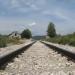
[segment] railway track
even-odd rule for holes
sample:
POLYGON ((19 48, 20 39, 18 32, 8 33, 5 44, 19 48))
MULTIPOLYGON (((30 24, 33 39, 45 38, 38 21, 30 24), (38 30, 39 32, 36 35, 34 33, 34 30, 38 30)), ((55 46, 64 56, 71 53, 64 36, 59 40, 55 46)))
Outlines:
POLYGON ((46 45, 41 43, 41 42, 38 41, 20 55, 19 54, 17 58, 16 56, 13 60, 14 61, 9 62, 6 66, 4 64, 3 68, 4 66, 4 70, 1 69, 0 71, 0 75, 75 75, 75 64, 74 62, 70 60, 68 62, 68 58, 59 53, 51 48, 47 47, 46 45))
POLYGON ((7 48, 10 49, 5 51, 6 52, 1 52, 0 55, 0 69, 2 66, 3 65, 15 57, 19 55, 17 54, 20 54, 26 50, 36 42, 36 41, 33 42, 28 42, 27 44, 23 43, 25 44, 21 44, 21 46, 19 45, 11 50, 11 48, 7 48))
POLYGON ((73 60, 74 59, 75 61, 75 49, 74 51, 75 47, 74 49, 69 48, 71 47, 68 48, 62 45, 61 47, 61 45, 48 42, 42 41, 42 43, 49 47, 50 48, 51 48, 59 53, 64 54, 62 55, 68 56, 69 59, 73 60))

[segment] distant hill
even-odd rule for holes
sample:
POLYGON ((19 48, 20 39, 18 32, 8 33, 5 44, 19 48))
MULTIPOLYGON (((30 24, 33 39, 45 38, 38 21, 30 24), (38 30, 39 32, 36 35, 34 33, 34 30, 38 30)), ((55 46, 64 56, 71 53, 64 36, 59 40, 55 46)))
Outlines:
POLYGON ((44 38, 47 36, 33 36, 32 38, 36 40, 46 39, 44 38))

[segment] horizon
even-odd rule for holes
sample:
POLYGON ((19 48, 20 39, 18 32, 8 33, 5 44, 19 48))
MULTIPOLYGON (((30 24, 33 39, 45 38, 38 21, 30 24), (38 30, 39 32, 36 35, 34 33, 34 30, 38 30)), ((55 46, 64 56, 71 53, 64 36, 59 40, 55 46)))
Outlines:
POLYGON ((0 34, 8 34, 14 31, 22 32, 23 30, 28 28, 29 29, 31 30, 33 35, 35 36, 40 35, 46 35, 46 33, 49 22, 53 22, 54 23, 56 28, 57 34, 66 35, 64 34, 69 34, 75 32, 75 20, 74 22, 75 18, 75 1, 73 0, 35 0, 37 1, 33 0, 7 0, 3 1, 5 0, 0 0, 0 34))

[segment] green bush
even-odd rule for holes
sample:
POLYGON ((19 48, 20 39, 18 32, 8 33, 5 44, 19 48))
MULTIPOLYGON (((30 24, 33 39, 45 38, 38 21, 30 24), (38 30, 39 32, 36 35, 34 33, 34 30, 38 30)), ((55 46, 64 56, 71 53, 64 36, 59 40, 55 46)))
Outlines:
POLYGON ((15 44, 20 44, 20 39, 18 38, 13 38, 11 39, 7 39, 7 43, 10 44, 10 43, 15 44))
POLYGON ((9 37, 1 35, 0 38, 0 48, 8 46, 12 44, 21 44, 22 43, 19 38, 17 38, 9 39, 9 37))
POLYGON ((5 38, 0 38, 0 48, 8 46, 7 45, 7 43, 5 38))
POLYGON ((32 34, 30 30, 29 29, 25 29, 21 34, 22 39, 23 38, 30 39, 32 36, 32 34))
POLYGON ((69 44, 70 39, 68 38, 70 37, 62 37, 59 42, 59 44, 69 44))
POLYGON ((61 38, 62 37, 55 37, 53 38, 49 38, 45 40, 51 42, 55 43, 59 43, 61 38))
POLYGON ((75 46, 75 33, 71 34, 70 34, 63 36, 57 36, 53 38, 46 39, 46 41, 53 42, 54 43, 65 44, 63 45, 67 44, 70 45, 75 46))
POLYGON ((71 38, 69 44, 70 45, 75 46, 75 38, 71 38))

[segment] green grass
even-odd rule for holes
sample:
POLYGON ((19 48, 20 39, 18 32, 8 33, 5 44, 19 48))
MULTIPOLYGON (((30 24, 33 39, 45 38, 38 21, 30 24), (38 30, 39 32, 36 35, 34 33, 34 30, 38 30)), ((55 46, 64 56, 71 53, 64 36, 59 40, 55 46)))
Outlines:
POLYGON ((10 38, 6 36, 0 36, 0 48, 6 47, 6 46, 18 44, 22 44, 22 43, 19 38, 8 39, 10 38))
POLYGON ((0 37, 0 48, 8 46, 7 45, 6 38, 4 37, 0 37))
POLYGON ((62 36, 57 36, 53 38, 49 38, 45 40, 47 41, 60 44, 65 44, 63 45, 67 44, 70 45, 75 46, 75 33, 71 34, 70 34, 62 36))
POLYGON ((12 39, 7 39, 7 43, 10 44, 10 43, 15 44, 20 44, 21 43, 19 38, 14 38, 12 39))

